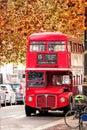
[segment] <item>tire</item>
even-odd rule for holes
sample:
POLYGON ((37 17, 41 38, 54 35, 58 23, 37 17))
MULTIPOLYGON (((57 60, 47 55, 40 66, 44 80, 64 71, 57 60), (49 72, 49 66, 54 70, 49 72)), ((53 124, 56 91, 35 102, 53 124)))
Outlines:
POLYGON ((66 125, 72 129, 75 129, 79 127, 80 126, 79 121, 78 113, 79 114, 77 111, 71 110, 69 111, 68 111, 64 117, 64 121, 66 125))
POLYGON ((70 102, 69 105, 64 108, 64 113, 63 111, 64 116, 69 110, 72 110, 72 106, 73 106, 72 102, 70 102))
POLYGON ((31 116, 31 108, 29 106, 25 105, 25 112, 26 116, 31 116))

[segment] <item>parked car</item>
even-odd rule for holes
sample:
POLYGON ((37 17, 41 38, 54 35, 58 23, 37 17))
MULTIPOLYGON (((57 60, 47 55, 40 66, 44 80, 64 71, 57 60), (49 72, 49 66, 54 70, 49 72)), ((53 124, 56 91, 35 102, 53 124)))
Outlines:
POLYGON ((5 95, 6 105, 7 103, 10 104, 16 104, 16 97, 15 93, 12 88, 10 84, 2 84, 0 85, 2 90, 3 90, 4 93, 5 91, 5 95))
POLYGON ((22 84, 18 83, 13 83, 15 84, 11 84, 12 87, 16 95, 16 102, 19 103, 24 103, 24 88, 22 84))
POLYGON ((6 105, 5 94, 5 92, 1 89, 1 85, 0 87, 0 107, 2 105, 6 105))

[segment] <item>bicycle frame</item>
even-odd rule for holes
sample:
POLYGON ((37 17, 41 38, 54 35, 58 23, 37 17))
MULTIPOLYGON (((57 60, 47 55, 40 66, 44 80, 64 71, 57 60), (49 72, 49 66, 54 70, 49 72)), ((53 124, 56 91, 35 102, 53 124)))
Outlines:
POLYGON ((65 124, 72 129, 80 128, 78 129, 81 130, 82 130, 83 126, 83 121, 87 121, 87 106, 86 108, 82 107, 78 107, 76 110, 74 107, 74 109, 67 112, 64 118, 65 124), (71 120, 72 122, 72 123, 70 122, 71 120), (69 118, 67 117, 70 116, 69 118), (73 125, 71 124, 73 123, 73 125), (70 120, 70 121, 69 122, 69 120, 70 120))

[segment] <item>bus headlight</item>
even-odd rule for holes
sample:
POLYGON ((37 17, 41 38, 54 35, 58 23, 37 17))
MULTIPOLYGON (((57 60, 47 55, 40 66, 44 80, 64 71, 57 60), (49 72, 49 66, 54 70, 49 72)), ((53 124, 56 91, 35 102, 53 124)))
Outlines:
POLYGON ((30 95, 28 98, 29 103, 30 101, 31 103, 33 99, 30 95))
POLYGON ((65 98, 63 97, 61 97, 60 99, 60 103, 61 101, 62 103, 65 102, 65 98))

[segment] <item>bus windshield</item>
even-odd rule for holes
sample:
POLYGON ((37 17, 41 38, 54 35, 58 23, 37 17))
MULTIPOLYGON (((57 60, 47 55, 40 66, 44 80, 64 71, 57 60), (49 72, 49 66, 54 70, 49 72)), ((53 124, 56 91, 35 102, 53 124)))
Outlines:
POLYGON ((55 75, 55 73, 52 77, 52 84, 53 86, 62 85, 69 85, 70 83, 70 76, 68 75, 55 75))
POLYGON ((43 87, 45 85, 44 76, 44 72, 39 72, 31 71, 29 72, 28 73, 28 86, 33 87, 43 87))
POLYGON ((53 73, 51 73, 47 72, 47 73, 36 71, 29 71, 28 74, 28 82, 27 82, 29 87, 44 87, 45 85, 48 86, 55 86, 66 85, 70 85, 71 82, 70 75, 64 74, 58 74, 60 75, 53 73), (45 76, 46 78, 47 79, 44 78, 45 76))

